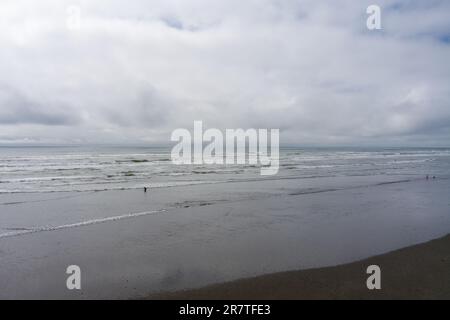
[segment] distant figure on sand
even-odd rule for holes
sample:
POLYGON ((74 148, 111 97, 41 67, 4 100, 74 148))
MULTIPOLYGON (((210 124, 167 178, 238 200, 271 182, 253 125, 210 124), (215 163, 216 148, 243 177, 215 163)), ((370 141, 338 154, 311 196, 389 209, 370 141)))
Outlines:
POLYGON ((144 187, 144 193, 148 192, 147 191, 147 187, 144 187))
POLYGON ((430 179, 429 178, 429 175, 426 175, 426 180, 430 179))

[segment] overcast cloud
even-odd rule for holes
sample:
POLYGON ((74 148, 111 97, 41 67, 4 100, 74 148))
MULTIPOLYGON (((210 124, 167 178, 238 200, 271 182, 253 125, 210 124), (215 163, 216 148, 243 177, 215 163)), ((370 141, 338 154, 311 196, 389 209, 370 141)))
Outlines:
POLYGON ((339 1, 247 0, 109 1, 105 0, 67 1, 11 1, 0 1, 0 143, 129 143, 168 144, 171 131, 179 127, 192 128, 193 120, 203 120, 206 127, 229 128, 281 128, 281 144, 314 145, 348 144, 395 145, 450 145, 450 1, 339 1), (369 31, 366 27, 366 7, 377 3, 382 9, 382 30, 369 31), (69 6, 78 6, 81 10, 80 29, 68 28, 69 6))

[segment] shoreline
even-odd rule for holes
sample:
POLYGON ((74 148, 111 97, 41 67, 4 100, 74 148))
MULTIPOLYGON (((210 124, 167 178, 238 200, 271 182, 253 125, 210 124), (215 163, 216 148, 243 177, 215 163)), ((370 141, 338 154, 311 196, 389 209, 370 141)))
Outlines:
MULTIPOLYGON (((12 205, 3 205, 0 226, 0 233, 14 233, 18 236, 1 238, 0 256, 0 299, 140 299, 161 293, 172 292, 290 270, 315 268, 352 262, 447 235, 450 229, 449 200, 450 180, 440 179, 433 181, 420 180, 401 183, 378 184, 371 187, 349 188, 353 186, 388 181, 393 177, 350 177, 303 180, 285 180, 277 182, 254 182, 221 184, 213 188, 202 185, 188 186, 181 189, 159 189, 146 193, 134 190, 93 193, 47 199, 50 197, 2 197, 3 202, 23 202, 12 205), (66 290, 66 268, 75 264, 82 270, 82 290, 66 290), (326 194, 310 191, 339 189, 326 194)), ((278 295, 268 298, 315 298, 309 289, 302 297, 284 294, 292 276, 257 290, 264 292, 276 291, 278 295)), ((365 268, 361 276, 365 285, 365 268)), ((386 284, 383 273, 382 288, 386 284)), ((231 298, 241 298, 232 293, 231 298)))
POLYGON ((351 263, 336 266, 275 273, 249 278, 239 279, 234 281, 210 285, 202 288, 153 294, 145 298, 159 300, 165 299, 178 300, 279 300, 316 299, 450 299, 450 239, 449 235, 423 243, 407 247, 351 263), (381 267, 381 290, 367 290, 366 281, 369 276, 366 272, 366 267, 375 264, 381 267))

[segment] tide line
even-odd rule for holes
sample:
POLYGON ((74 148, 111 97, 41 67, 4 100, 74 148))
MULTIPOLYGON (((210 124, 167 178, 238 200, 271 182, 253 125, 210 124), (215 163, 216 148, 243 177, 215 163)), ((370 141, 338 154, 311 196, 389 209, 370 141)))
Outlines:
POLYGON ((162 209, 160 210, 148 211, 128 214, 97 219, 93 219, 75 223, 56 226, 46 226, 26 229, 24 230, 9 232, 0 234, 0 239, 9 237, 13 237, 42 232, 47 232, 80 227, 91 225, 115 221, 149 215, 164 212, 168 210, 162 209))

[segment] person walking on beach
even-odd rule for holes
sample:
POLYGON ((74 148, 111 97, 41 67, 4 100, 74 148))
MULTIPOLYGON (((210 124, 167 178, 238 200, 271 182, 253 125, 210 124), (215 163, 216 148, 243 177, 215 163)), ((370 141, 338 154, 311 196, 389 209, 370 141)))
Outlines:
POLYGON ((144 193, 148 192, 147 191, 147 187, 144 187, 144 193))

